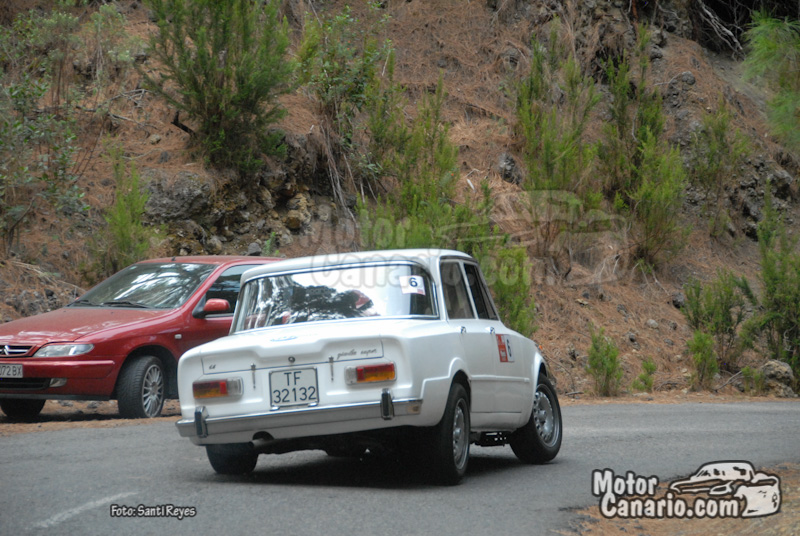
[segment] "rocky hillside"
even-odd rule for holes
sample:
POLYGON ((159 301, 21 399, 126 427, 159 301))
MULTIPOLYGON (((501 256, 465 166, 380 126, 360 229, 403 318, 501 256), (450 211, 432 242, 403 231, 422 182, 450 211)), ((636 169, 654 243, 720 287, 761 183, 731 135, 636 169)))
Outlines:
MULTIPOLYGON (((513 81, 530 71, 534 39, 544 39, 553 20, 559 20, 583 72, 597 80, 601 101, 592 114, 587 130, 591 139, 600 140, 609 117, 610 92, 602 70, 608 59, 635 52, 640 23, 648 23, 653 36, 646 50, 652 85, 662 96, 668 142, 680 148, 686 165, 691 165, 693 138, 722 101, 732 112, 731 126, 744 134, 749 152, 726 182, 720 202, 730 217, 722 235, 710 237, 707 194, 689 186, 680 215, 688 234, 688 246, 656 270, 645 269, 631 258, 624 228, 609 206, 600 207, 596 218, 613 224, 576 235, 564 254, 534 257, 534 294, 539 317, 536 338, 553 365, 561 393, 591 393, 593 384, 585 372, 591 325, 604 328, 620 350, 626 389, 641 371, 642 360, 650 357, 657 363, 654 386, 658 391, 687 390, 692 367, 685 347, 692 334, 680 309, 685 302, 684 285, 692 278, 708 280, 722 267, 747 277, 755 288, 759 269, 756 226, 763 217, 765 185, 772 184, 776 205, 792 226, 796 222, 799 162, 770 136, 765 121, 766 89, 743 79, 737 40, 715 38, 715 25, 735 22, 698 13, 689 0, 636 1, 390 0, 379 3, 387 19, 379 38, 390 40, 396 54, 395 79, 404 89, 407 117, 414 117, 419 99, 433 91, 441 75, 447 94, 444 112, 452 142, 459 148, 460 195, 467 195, 485 180, 494 200, 493 219, 500 229, 535 252, 528 235, 539 223, 519 208, 527 195, 521 185, 526 172, 512 92, 513 81)), ((4 321, 48 310, 68 302, 90 284, 91 236, 105 224, 102 215, 115 196, 110 163, 97 139, 109 135, 137 167, 149 196, 144 219, 159 230, 150 255, 259 254, 264 250, 294 256, 358 249, 358 228, 351 212, 362 192, 347 183, 340 198, 331 185, 331 168, 341 164, 312 93, 302 86, 280 99, 288 113, 280 124, 287 149, 285 157, 266 158, 263 168, 243 182, 236 174, 207 168, 190 148, 188 135, 172 108, 141 87, 139 73, 132 71, 113 80, 107 96, 114 104, 100 120, 86 120, 80 140, 85 164, 78 183, 90 208, 82 212, 41 211, 20 233, 0 271, 0 316, 4 321)), ((342 11, 345 1, 284 0, 283 9, 291 28, 293 48, 299 44, 304 21, 342 11)), ((140 0, 126 0, 112 3, 125 18, 125 31, 143 39, 156 29, 150 13, 140 0)), ((18 10, 50 4, 17 0, 0 12, 0 23, 8 24, 18 10)), ((78 53, 67 74, 76 78, 92 66, 78 53)), ((352 1, 352 15, 365 21, 371 16, 366 4, 352 1)), ((136 61, 146 69, 159 69, 142 47, 136 61)), ((754 351, 746 355, 743 364, 761 365, 765 357, 754 351)), ((99 2, 91 2, 80 15, 86 19, 99 2)), ((723 385, 730 375, 721 375, 715 385, 723 385)))

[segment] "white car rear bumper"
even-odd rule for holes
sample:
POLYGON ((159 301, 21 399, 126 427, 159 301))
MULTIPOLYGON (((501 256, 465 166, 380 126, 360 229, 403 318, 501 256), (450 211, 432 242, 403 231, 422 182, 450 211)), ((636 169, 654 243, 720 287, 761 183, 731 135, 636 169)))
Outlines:
POLYGON ((198 445, 218 443, 233 443, 253 441, 256 434, 263 432, 273 439, 281 439, 354 432, 406 425, 412 423, 425 426, 419 419, 422 409, 422 399, 407 399, 393 400, 387 389, 379 401, 336 406, 317 406, 240 415, 211 417, 204 406, 195 407, 194 418, 180 420, 176 424, 181 436, 190 438, 192 442, 198 445))

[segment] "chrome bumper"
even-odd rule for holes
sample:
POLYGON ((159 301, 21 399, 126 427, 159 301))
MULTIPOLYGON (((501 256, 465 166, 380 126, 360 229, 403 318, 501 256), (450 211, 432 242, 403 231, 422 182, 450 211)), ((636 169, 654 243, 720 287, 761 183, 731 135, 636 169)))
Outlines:
POLYGON ((395 417, 421 414, 422 399, 411 399, 393 400, 388 392, 384 392, 380 401, 347 405, 319 407, 311 407, 233 416, 210 417, 206 408, 202 405, 196 408, 193 419, 181 419, 176 425, 182 437, 208 438, 217 435, 246 432, 255 432, 263 431, 268 433, 272 430, 337 423, 374 420, 378 422, 391 420, 395 417))

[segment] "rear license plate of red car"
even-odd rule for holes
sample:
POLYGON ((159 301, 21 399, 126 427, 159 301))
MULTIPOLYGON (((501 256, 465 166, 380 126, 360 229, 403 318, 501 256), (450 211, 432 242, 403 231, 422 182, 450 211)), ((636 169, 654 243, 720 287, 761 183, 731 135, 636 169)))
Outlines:
POLYGON ((22 365, 16 364, 0 364, 0 378, 23 378, 23 369, 22 365))
POLYGON ((289 406, 318 404, 318 399, 317 373, 315 368, 274 371, 270 372, 270 382, 271 404, 273 408, 289 406))

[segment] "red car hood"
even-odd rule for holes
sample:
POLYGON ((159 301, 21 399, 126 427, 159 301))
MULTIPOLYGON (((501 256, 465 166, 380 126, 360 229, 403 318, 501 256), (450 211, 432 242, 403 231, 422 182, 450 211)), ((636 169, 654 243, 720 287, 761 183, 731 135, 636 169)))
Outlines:
POLYGON ((24 344, 37 345, 49 342, 70 342, 75 341, 89 334, 101 335, 107 331, 131 328, 136 325, 156 321, 165 316, 175 313, 176 310, 119 308, 69 307, 42 314, 17 320, 0 325, 0 344, 24 344))

